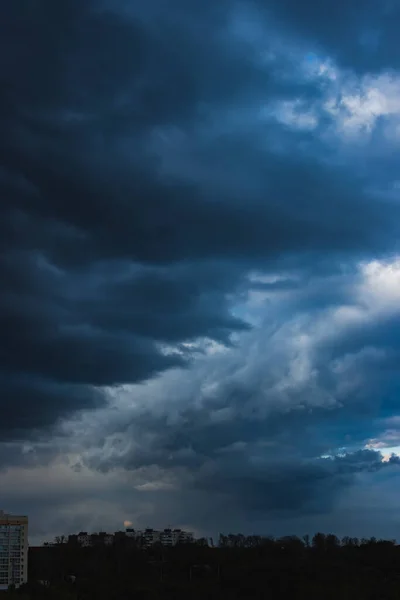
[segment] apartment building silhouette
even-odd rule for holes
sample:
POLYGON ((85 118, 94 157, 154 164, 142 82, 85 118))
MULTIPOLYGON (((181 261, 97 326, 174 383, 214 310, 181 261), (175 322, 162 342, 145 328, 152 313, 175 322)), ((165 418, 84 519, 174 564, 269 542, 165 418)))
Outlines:
POLYGON ((6 590, 11 585, 18 587, 22 584, 27 582, 28 576, 28 517, 12 515, 6 513, 0 509, 0 590, 6 590))

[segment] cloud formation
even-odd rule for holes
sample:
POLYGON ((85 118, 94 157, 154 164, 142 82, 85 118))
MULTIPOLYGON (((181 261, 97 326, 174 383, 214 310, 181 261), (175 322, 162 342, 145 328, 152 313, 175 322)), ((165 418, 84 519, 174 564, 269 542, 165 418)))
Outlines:
MULTIPOLYGON (((271 3, 267 11, 260 2, 191 2, 152 0, 142 7, 128 1, 42 0, 34 7, 4 3, 0 42, 3 81, 0 108, 0 245, 1 310, 0 407, 7 418, 0 421, 0 465, 11 478, 27 478, 25 470, 54 469, 63 454, 78 483, 88 477, 128 477, 129 481, 115 483, 115 501, 130 486, 155 511, 172 494, 186 524, 210 530, 209 513, 195 502, 191 512, 183 507, 186 494, 200 494, 203 506, 228 499, 243 521, 333 513, 341 497, 366 477, 397 472, 397 458, 386 460, 385 446, 398 435, 387 419, 397 419, 399 340, 398 180, 393 156, 398 144, 399 107, 396 99, 400 81, 394 48, 395 4, 367 2, 361 18, 357 3, 326 3, 324 17, 318 5, 305 11, 292 1, 271 3)), ((125 507, 121 522, 144 518, 125 507)))

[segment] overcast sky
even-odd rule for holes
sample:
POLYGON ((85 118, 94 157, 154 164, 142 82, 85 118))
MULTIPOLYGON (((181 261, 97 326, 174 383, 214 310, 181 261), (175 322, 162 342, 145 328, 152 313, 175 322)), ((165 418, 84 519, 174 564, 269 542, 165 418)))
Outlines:
POLYGON ((0 334, 0 509, 29 515, 31 544, 81 530, 119 530, 127 520, 135 527, 185 527, 200 535, 234 532, 274 534, 333 532, 342 535, 399 537, 400 449, 400 181, 399 177, 400 105, 399 1, 275 0, 48 0, 26 1, 0 0, 0 187, 0 334))

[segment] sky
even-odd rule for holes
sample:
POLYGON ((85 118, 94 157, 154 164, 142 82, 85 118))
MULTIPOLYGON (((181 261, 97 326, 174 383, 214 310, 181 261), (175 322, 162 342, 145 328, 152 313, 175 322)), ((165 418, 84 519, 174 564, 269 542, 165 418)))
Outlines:
POLYGON ((204 536, 233 532, 279 535, 330 532, 343 535, 400 538, 398 503, 400 488, 400 181, 398 171, 400 143, 400 57, 397 40, 400 1, 381 1, 215 0, 44 0, 16 2, 0 0, 0 132, 0 325, 0 509, 29 515, 31 544, 78 531, 121 530, 128 521, 135 527, 182 527, 204 536))

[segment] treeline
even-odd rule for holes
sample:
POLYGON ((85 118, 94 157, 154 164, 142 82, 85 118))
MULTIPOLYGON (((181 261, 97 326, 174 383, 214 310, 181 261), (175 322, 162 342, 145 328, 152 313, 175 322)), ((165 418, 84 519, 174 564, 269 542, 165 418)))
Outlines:
POLYGON ((171 599, 239 599, 268 598, 357 600, 400 599, 400 548, 393 540, 361 539, 346 537, 341 540, 335 536, 318 533, 314 536, 276 538, 235 534, 221 535, 217 548, 207 546, 204 542, 167 548, 155 546, 145 551, 136 547, 134 541, 122 536, 110 548, 100 543, 94 547, 82 548, 76 544, 64 542, 51 547, 31 548, 29 554, 29 584, 8 595, 27 600, 36 599, 82 600, 171 599))

